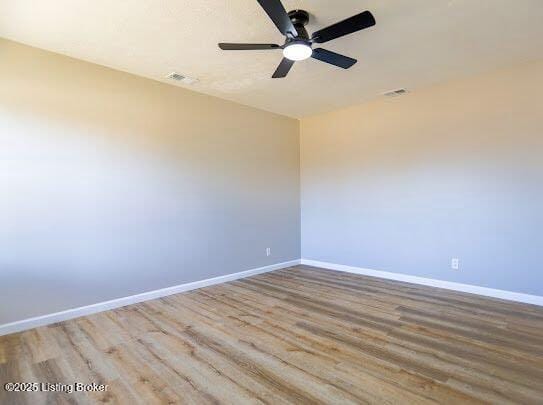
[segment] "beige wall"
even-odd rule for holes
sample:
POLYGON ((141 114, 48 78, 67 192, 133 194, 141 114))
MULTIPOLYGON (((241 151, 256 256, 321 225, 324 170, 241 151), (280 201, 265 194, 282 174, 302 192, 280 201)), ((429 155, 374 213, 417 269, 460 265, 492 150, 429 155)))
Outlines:
POLYGON ((7 41, 0 42, 0 324, 151 290, 299 258, 299 134, 298 121, 7 41), (266 247, 273 249, 270 258, 265 255, 266 247))
POLYGON ((421 90, 400 98, 387 99, 301 120, 302 238, 302 258, 395 272, 521 292, 543 295, 543 273, 541 269, 543 245, 543 62, 527 64, 421 90), (460 271, 452 271, 449 263, 453 257, 460 258, 460 271))

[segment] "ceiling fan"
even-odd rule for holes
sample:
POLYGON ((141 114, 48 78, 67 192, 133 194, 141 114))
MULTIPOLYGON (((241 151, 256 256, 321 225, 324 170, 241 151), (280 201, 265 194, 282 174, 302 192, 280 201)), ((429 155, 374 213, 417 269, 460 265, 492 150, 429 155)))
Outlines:
POLYGON ((261 6, 279 30, 286 37, 283 45, 274 44, 218 43, 219 48, 223 50, 257 50, 282 49, 284 56, 271 78, 282 78, 287 75, 295 61, 303 60, 310 57, 346 69, 350 68, 358 60, 321 48, 311 49, 314 43, 320 44, 361 30, 375 25, 375 20, 371 12, 365 11, 315 32, 309 37, 305 27, 309 19, 309 13, 303 10, 294 10, 287 13, 280 0, 257 0, 261 6))

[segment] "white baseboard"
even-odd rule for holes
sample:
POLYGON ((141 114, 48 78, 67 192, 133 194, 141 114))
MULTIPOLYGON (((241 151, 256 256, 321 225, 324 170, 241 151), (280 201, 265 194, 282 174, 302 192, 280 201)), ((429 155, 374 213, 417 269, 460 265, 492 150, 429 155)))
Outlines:
POLYGON ((403 274, 350 266, 331 263, 307 259, 301 259, 301 264, 330 270, 341 271, 363 275, 376 277, 436 287, 463 292, 477 294, 490 297, 519 302, 543 306, 543 296, 539 296, 509 291, 489 288, 466 284, 439 280, 403 274))
POLYGON ((146 292, 139 294, 76 308, 54 313, 22 320, 0 325, 0 336, 18 332, 83 316, 117 308, 174 294, 222 283, 259 274, 293 266, 300 264, 300 259, 279 263, 221 276, 146 292))

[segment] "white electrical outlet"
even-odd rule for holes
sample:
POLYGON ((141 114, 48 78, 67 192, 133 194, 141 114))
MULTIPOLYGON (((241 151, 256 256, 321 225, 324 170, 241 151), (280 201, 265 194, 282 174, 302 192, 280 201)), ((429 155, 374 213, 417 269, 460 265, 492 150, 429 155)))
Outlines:
POLYGON ((266 256, 270 256, 271 254, 271 248, 267 247, 269 248, 266 248, 266 256))
POLYGON ((451 261, 451 268, 454 270, 458 270, 459 268, 459 259, 457 258, 452 258, 451 261))

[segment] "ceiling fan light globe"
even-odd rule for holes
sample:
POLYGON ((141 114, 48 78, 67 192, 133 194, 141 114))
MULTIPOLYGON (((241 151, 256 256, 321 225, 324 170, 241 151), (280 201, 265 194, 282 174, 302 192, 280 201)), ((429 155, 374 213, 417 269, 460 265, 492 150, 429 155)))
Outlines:
POLYGON ((310 46, 304 43, 294 43, 287 46, 283 49, 283 56, 288 59, 295 61, 300 61, 309 58, 312 54, 312 50, 310 46))

